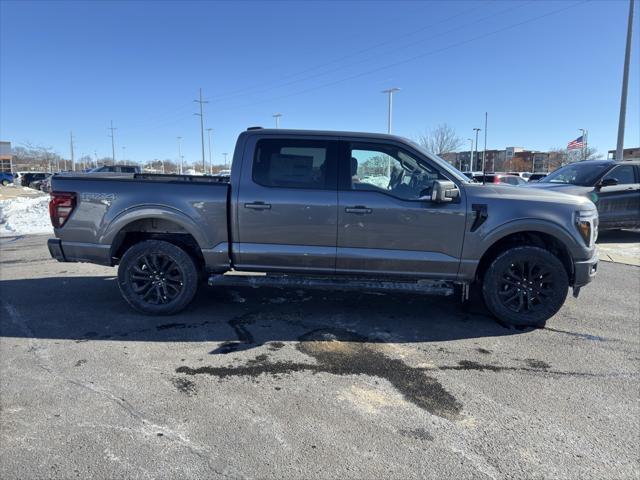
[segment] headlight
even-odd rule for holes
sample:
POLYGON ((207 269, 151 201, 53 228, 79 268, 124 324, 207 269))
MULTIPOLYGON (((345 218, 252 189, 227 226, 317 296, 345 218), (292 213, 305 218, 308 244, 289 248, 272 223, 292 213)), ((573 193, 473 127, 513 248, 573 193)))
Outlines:
POLYGON ((592 247, 595 242, 597 234, 597 217, 591 212, 576 212, 576 226, 580 235, 584 241, 586 246, 592 247))

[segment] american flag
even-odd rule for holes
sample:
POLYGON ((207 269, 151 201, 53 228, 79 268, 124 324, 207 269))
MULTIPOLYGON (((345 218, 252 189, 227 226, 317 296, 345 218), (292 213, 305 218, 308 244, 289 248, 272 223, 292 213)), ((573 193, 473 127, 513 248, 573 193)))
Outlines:
POLYGON ((568 143, 567 148, 569 150, 575 149, 579 149, 583 148, 584 144, 584 140, 582 135, 576 139, 568 143))

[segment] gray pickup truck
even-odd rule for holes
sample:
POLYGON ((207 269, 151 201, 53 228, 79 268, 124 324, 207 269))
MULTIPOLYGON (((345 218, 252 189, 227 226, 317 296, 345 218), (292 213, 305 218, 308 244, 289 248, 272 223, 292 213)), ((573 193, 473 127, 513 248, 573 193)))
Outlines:
POLYGON ((389 135, 363 133, 266 129, 254 127, 239 135, 228 182, 213 177, 136 174, 107 175, 56 175, 52 181, 50 213, 56 237, 47 243, 52 256, 59 261, 119 265, 118 284, 123 297, 133 308, 148 314, 172 314, 187 307, 203 278, 212 286, 263 285, 370 290, 403 290, 448 295, 456 291, 467 301, 471 287, 479 289, 489 310, 501 321, 516 325, 541 326, 562 307, 571 285, 575 294, 595 276, 598 260, 595 244, 599 219, 594 204, 587 198, 512 186, 471 183, 462 173, 409 140, 389 135))

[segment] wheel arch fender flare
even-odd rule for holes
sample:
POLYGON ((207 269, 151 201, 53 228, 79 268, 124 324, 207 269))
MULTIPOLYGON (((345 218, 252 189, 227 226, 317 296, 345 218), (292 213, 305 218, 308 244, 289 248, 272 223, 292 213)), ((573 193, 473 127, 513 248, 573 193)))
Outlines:
POLYGON ((509 242, 509 238, 518 235, 535 235, 542 236, 541 240, 553 239, 562 250, 560 257, 569 275, 573 276, 575 254, 584 249, 571 234, 563 227, 552 222, 538 219, 523 219, 508 222, 493 229, 477 243, 476 247, 471 251, 466 252, 467 258, 478 260, 466 264, 467 268, 465 274, 467 278, 476 278, 484 272, 491 260, 502 250, 501 243, 509 242))
POLYGON ((146 205, 132 208, 118 214, 108 225, 104 230, 99 240, 102 244, 113 245, 114 241, 119 233, 126 227, 132 223, 140 220, 155 219, 163 220, 177 224, 193 237, 201 249, 206 248, 208 244, 207 238, 204 231, 189 217, 181 211, 170 207, 157 205, 146 205))
POLYGON ((575 237, 563 227, 547 220, 535 219, 520 219, 507 222, 491 230, 486 236, 482 238, 482 246, 478 258, 484 256, 491 247, 511 235, 521 233, 541 233, 553 237, 562 244, 571 255, 574 250, 580 246, 577 242, 575 237))

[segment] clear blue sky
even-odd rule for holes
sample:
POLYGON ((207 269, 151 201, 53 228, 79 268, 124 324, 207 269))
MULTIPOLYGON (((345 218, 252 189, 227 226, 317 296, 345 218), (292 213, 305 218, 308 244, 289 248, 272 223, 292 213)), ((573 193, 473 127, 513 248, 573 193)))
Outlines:
MULTIPOLYGON (((489 114, 488 146, 495 149, 513 145, 536 149, 564 146, 584 128, 590 131, 590 143, 602 152, 615 148, 628 1, 558 1, 342 2, 250 2, 160 1, 156 2, 0 1, 0 136, 16 145, 28 141, 49 146, 68 157, 70 129, 76 138, 76 154, 110 156, 109 120, 116 126, 116 158, 122 157, 123 144, 130 159, 177 158, 177 136, 182 136, 186 161, 200 160, 199 118, 194 116, 198 87, 204 88, 206 127, 213 128, 214 164, 222 161, 222 152, 232 152, 237 133, 252 125, 273 126, 272 114, 282 112, 281 126, 290 128, 386 131, 386 99, 380 91, 393 85, 402 88, 394 100, 394 133, 411 137, 446 121, 465 139, 471 136, 473 127, 483 127, 485 109, 489 114)), ((639 22, 636 14, 625 146, 640 145, 640 116, 639 22)))

